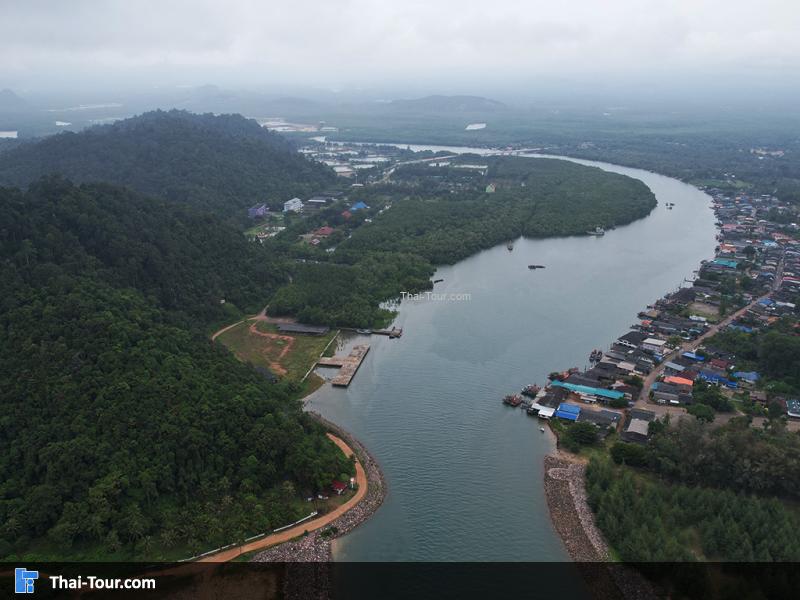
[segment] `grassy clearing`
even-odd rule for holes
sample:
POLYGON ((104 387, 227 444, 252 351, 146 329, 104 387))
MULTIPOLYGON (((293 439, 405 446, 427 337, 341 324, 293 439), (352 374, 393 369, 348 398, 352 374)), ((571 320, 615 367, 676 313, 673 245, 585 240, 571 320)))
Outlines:
MULTIPOLYGON (((300 381, 312 366, 336 333, 331 332, 324 336, 296 335, 289 336, 279 333, 273 324, 262 321, 246 321, 221 334, 217 339, 232 351, 242 361, 251 363, 255 366, 268 368, 277 375, 293 381, 300 381)), ((316 377, 310 380, 308 385, 315 384, 316 377)), ((319 387, 321 382, 317 382, 315 387, 319 387)))

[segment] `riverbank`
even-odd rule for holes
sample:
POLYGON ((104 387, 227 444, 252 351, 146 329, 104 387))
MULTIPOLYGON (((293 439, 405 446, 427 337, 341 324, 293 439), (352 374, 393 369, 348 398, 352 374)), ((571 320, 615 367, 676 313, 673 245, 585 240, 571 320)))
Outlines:
POLYGON ((352 449, 364 470, 367 482, 366 494, 343 514, 325 524, 324 528, 320 527, 297 538, 266 549, 253 557, 252 562, 329 562, 333 560, 333 544, 334 540, 350 532, 368 519, 381 505, 385 499, 387 490, 383 474, 378 464, 370 454, 362 443, 345 430, 316 413, 309 411, 311 416, 332 431, 352 449))
POLYGON ((595 525, 593 514, 589 506, 585 490, 585 473, 586 463, 575 457, 558 452, 544 456, 544 484, 545 494, 552 522, 573 561, 578 562, 588 562, 607 561, 609 557, 609 549, 602 535, 595 525))

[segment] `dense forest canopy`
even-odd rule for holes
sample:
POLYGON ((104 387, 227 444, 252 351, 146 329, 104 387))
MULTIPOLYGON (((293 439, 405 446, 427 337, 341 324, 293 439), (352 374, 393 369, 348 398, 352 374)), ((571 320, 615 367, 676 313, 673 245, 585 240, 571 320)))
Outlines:
POLYGON ((656 479, 636 476, 632 471, 595 457, 587 468, 587 487, 589 502, 596 514, 598 526, 625 562, 707 560, 748 562, 757 561, 800 561, 800 516, 776 499, 759 497, 730 491, 662 482, 656 479))
POLYGON ((308 512, 296 503, 300 493, 317 490, 353 467, 291 399, 291 388, 271 384, 227 352, 211 344, 203 331, 209 319, 217 319, 220 295, 245 305, 274 290, 277 271, 252 253, 259 251, 216 219, 105 185, 75 186, 57 179, 38 182, 28 192, 0 189, 0 370, 0 438, 5 442, 0 464, 0 556, 87 557, 179 556, 284 524, 308 512))
POLYGON ((107 125, 93 127, 77 133, 68 132, 21 145, 11 151, 0 153, 0 185, 26 186, 44 175, 60 174, 76 182, 100 181, 127 186, 144 193, 174 201, 184 201, 226 217, 246 214, 241 210, 258 202, 266 202, 275 208, 293 196, 310 194, 332 183, 335 178, 331 170, 318 163, 312 163, 295 151, 286 139, 239 115, 201 115, 174 110, 168 112, 156 111, 107 125))
POLYGON ((451 264, 478 251, 520 236, 539 237, 562 235, 580 235, 597 226, 610 227, 627 223, 647 215, 656 204, 655 198, 648 188, 638 180, 565 161, 511 157, 491 158, 482 157, 481 161, 488 165, 487 181, 496 182, 497 192, 487 194, 484 189, 455 193, 428 194, 424 189, 412 188, 403 200, 395 203, 370 226, 360 228, 340 248, 342 252, 365 252, 376 249, 416 253, 436 264, 451 264))

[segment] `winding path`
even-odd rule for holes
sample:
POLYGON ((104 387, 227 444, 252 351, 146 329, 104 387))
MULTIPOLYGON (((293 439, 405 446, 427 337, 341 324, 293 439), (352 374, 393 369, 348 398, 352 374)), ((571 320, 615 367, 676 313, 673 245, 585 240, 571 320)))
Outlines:
MULTIPOLYGON (((355 461, 358 488, 354 496, 336 509, 317 518, 302 523, 277 533, 272 534, 260 539, 204 557, 196 562, 226 562, 234 559, 242 554, 251 552, 286 542, 301 535, 305 532, 319 529, 329 524, 358 504, 367 495, 368 483, 366 472, 356 456, 355 461)), ((353 450, 340 438, 328 432, 327 436, 349 457, 355 454, 353 450)))

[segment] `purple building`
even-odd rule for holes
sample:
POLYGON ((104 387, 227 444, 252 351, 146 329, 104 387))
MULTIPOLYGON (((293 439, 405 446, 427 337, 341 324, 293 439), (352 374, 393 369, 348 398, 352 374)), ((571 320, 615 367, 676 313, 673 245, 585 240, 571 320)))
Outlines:
POLYGON ((252 219, 263 217, 267 215, 269 211, 267 204, 258 204, 248 209, 248 216, 252 219))

